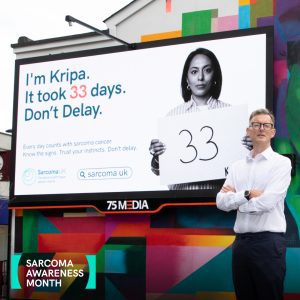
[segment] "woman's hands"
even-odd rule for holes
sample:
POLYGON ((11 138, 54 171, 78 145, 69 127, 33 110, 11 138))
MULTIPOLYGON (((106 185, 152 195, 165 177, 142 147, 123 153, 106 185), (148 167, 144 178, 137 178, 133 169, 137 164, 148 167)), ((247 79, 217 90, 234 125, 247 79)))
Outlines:
POLYGON ((151 162, 151 169, 154 174, 158 176, 160 174, 159 167, 159 156, 165 152, 166 148, 165 146, 160 140, 156 139, 152 139, 150 144, 149 151, 152 156, 153 156, 151 162))
POLYGON ((149 150, 151 155, 157 157, 165 152, 166 148, 165 144, 163 144, 160 140, 156 139, 152 139, 150 145, 149 150))
POLYGON ((248 137, 247 135, 243 137, 242 140, 242 145, 245 146, 246 149, 251 150, 253 149, 253 145, 252 141, 249 136, 248 137))

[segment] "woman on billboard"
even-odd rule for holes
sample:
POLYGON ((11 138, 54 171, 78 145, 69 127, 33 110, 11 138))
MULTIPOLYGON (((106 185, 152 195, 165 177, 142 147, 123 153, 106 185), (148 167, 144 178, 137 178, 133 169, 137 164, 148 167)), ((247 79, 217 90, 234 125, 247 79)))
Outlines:
MULTIPOLYGON (((172 116, 201 111, 226 107, 231 105, 218 100, 222 87, 222 71, 218 60, 213 52, 205 48, 198 48, 189 54, 184 65, 181 80, 181 92, 184 103, 172 109, 166 116, 172 116)), ((169 185, 169 190, 186 190, 209 189, 219 189, 224 180, 218 180, 195 182, 184 183, 169 185)), ((157 139, 152 139, 149 149, 152 156, 151 165, 152 172, 157 175, 159 175, 159 156, 165 152, 166 148, 165 144, 161 141, 157 139)), ((251 147, 251 142, 244 137, 243 143, 247 148, 251 147)))

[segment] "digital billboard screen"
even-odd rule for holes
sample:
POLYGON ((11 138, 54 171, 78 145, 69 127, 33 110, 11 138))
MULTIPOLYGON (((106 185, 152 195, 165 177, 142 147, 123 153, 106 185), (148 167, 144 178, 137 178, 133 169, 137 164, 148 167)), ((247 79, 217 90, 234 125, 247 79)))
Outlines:
POLYGON ((11 201, 45 201, 51 199, 58 201, 82 200, 143 199, 164 198, 167 202, 171 199, 199 199, 203 195, 213 195, 225 177, 228 166, 234 161, 244 156, 248 151, 241 141, 245 135, 249 113, 256 108, 270 107, 272 100, 272 28, 265 27, 256 29, 234 31, 137 44, 134 50, 128 49, 124 46, 16 60, 14 109, 13 174, 11 201))

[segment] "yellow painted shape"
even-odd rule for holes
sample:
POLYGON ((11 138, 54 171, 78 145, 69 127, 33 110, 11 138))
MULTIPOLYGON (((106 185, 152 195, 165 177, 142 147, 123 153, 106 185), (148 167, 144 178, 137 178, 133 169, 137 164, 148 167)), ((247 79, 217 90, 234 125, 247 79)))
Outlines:
POLYGON ((226 247, 230 246, 233 242, 235 238, 235 236, 230 236, 204 235, 197 235, 195 236, 185 236, 184 239, 186 243, 186 245, 191 246, 195 246, 214 247, 226 247))
POLYGON ((182 36, 181 30, 176 31, 166 32, 165 32, 153 34, 143 35, 141 37, 141 42, 145 42, 159 40, 175 38, 177 38, 182 36))
POLYGON ((57 252, 59 253, 55 253, 54 258, 53 256, 52 260, 66 260, 67 262, 68 263, 70 259, 71 261, 74 265, 77 264, 87 264, 86 253, 79 253, 61 252, 57 252))
POLYGON ((240 6, 245 5, 250 5, 250 0, 239 0, 239 4, 240 6))
MULTIPOLYGON (((77 276, 75 277, 71 276, 69 277, 61 277, 62 281, 62 286, 60 291, 63 295, 66 291, 75 280, 76 280, 77 276)), ((86 265, 80 264, 74 264, 72 269, 71 267, 68 268, 61 268, 62 270, 66 270, 70 269, 74 270, 78 270, 78 271, 82 269, 85 270, 86 265)))

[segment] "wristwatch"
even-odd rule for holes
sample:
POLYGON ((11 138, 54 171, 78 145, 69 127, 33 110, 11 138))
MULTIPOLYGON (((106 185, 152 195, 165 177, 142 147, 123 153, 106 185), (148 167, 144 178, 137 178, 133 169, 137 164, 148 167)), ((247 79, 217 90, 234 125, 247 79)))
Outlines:
POLYGON ((245 190, 244 195, 244 196, 249 202, 250 198, 250 194, 251 194, 249 190, 245 190))

